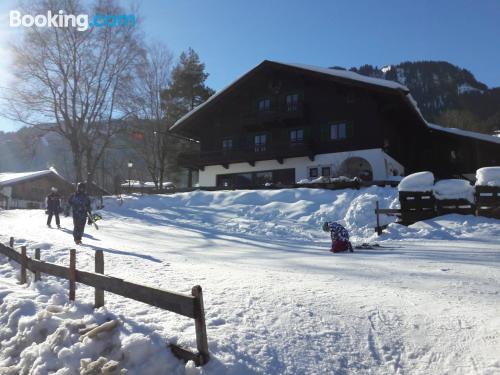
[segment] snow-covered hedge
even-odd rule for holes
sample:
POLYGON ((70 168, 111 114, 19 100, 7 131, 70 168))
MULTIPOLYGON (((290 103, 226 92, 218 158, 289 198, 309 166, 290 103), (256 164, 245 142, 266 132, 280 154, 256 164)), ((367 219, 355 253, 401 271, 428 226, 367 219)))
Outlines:
POLYGON ((402 179, 398 186, 398 191, 411 192, 424 192, 433 190, 434 182, 434 176, 432 172, 425 171, 423 172, 418 172, 407 176, 402 179))
POLYGON ((456 179, 440 180, 434 185, 433 189, 433 193, 436 199, 440 200, 455 199, 465 199, 474 204, 474 189, 467 180, 456 179))
POLYGON ((496 167, 487 167, 476 170, 476 186, 496 186, 500 187, 500 166, 496 167))

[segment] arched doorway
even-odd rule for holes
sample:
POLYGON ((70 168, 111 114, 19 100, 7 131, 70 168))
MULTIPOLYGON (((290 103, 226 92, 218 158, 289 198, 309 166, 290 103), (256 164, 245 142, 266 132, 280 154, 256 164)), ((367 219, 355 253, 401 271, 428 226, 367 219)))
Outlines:
POLYGON ((350 157, 343 161, 340 167, 339 174, 348 177, 352 178, 357 177, 363 180, 368 181, 373 180, 373 172, 372 168, 370 164, 366 159, 359 157, 350 157))

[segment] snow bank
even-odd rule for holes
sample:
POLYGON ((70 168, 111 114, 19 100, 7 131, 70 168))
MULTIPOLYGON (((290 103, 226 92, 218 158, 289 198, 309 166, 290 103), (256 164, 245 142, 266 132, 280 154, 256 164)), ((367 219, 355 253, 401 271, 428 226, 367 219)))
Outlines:
MULTIPOLYGON (((105 206, 115 215, 144 219, 148 220, 162 218, 165 225, 182 225, 182 223, 194 223, 203 228, 210 228, 218 235, 224 233, 243 234, 254 237, 280 236, 285 240, 294 238, 308 241, 315 240, 318 235, 318 229, 324 221, 338 221, 348 229, 355 239, 367 238, 373 234, 376 221, 374 211, 377 199, 380 203, 380 207, 396 208, 399 202, 396 188, 373 186, 362 190, 350 189, 335 190, 302 188, 294 189, 219 191, 199 191, 169 195, 139 197, 139 196, 126 197, 122 207, 114 198, 106 198, 105 206), (173 212, 183 212, 182 216, 174 215, 173 212)), ((395 218, 381 215, 382 224, 393 222, 395 218)))
POLYGON ((419 192, 432 191, 434 183, 434 176, 432 172, 420 172, 412 174, 407 176, 402 179, 398 186, 398 190, 400 191, 419 192))
POLYGON ((476 170, 476 186, 500 186, 500 166, 496 167, 487 167, 476 170))
POLYGON ((38 282, 26 288, 17 284, 12 277, 11 265, 3 263, 2 256, 0 276, 2 280, 0 319, 0 373, 5 375, 24 374, 54 374, 59 375, 82 374, 118 374, 122 368, 130 375, 184 374, 184 365, 166 348, 167 344, 166 340, 139 323, 123 321, 113 330, 102 332, 92 338, 82 336, 82 330, 119 318, 103 308, 94 311, 92 304, 70 303, 67 299, 67 290, 63 288, 63 283, 53 278, 45 277, 47 281, 38 282), (4 290, 6 280, 13 282, 4 290))
POLYGON ((465 199, 474 204, 474 189, 467 180, 456 179, 440 180, 434 185, 433 189, 433 193, 437 200, 457 199, 465 199))

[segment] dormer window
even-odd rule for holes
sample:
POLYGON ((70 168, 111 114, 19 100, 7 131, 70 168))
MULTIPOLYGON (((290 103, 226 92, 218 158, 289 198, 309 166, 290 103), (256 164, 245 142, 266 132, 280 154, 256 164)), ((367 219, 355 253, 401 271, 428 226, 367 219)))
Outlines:
POLYGON ((261 99, 258 103, 258 108, 259 112, 265 112, 270 111, 271 105, 271 100, 268 98, 264 98, 266 99, 261 99))
POLYGON ((298 94, 291 94, 286 96, 286 108, 287 112, 294 112, 298 110, 298 106, 299 96, 298 94))

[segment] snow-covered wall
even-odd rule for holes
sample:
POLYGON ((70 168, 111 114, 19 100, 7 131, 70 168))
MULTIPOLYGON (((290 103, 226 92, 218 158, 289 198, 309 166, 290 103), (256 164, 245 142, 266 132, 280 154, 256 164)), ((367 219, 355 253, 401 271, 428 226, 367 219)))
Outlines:
POLYGON ((208 166, 202 171, 199 172, 199 185, 203 187, 211 187, 216 186, 217 175, 237 173, 242 173, 264 171, 268 171, 291 168, 295 169, 295 179, 298 181, 308 178, 308 170, 312 167, 326 167, 330 166, 334 170, 338 169, 346 159, 354 157, 359 157, 367 160, 371 166, 374 180, 383 180, 393 176, 395 171, 398 175, 404 173, 404 167, 398 162, 387 154, 381 149, 356 150, 355 151, 323 154, 316 155, 315 160, 311 161, 308 157, 285 158, 282 165, 276 160, 257 161, 253 167, 248 162, 230 164, 227 170, 222 165, 208 166))

